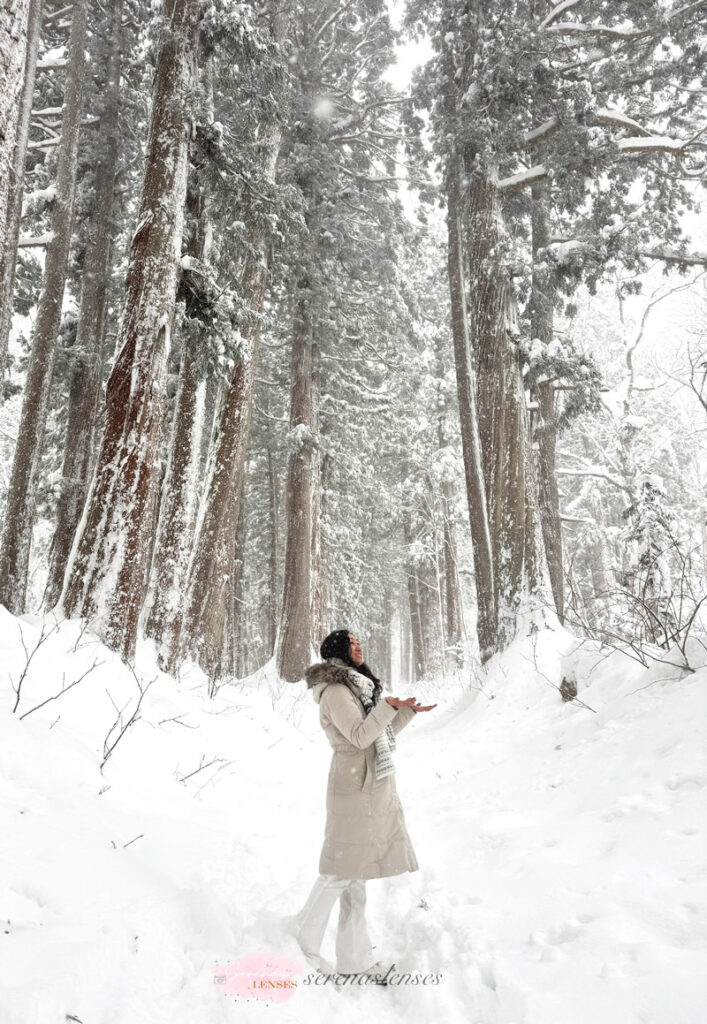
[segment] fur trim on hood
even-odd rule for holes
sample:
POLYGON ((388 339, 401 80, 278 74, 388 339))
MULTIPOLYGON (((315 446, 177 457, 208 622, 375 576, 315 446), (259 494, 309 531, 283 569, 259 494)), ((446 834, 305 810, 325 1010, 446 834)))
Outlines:
POLYGON ((348 668, 325 661, 313 664, 305 670, 304 675, 308 688, 312 693, 315 703, 319 704, 323 690, 331 683, 347 685, 356 696, 360 698, 360 693, 352 676, 353 674, 348 668))

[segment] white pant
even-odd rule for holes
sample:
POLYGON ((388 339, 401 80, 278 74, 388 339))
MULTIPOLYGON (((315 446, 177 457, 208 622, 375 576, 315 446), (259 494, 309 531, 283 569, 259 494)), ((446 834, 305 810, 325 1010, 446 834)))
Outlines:
POLYGON ((336 941, 337 973, 356 973, 372 966, 375 959, 367 929, 365 917, 366 896, 364 879, 341 879, 336 876, 320 874, 314 884, 306 903, 296 917, 295 933, 298 942, 309 962, 321 967, 320 949, 334 903, 339 897, 340 905, 336 941))

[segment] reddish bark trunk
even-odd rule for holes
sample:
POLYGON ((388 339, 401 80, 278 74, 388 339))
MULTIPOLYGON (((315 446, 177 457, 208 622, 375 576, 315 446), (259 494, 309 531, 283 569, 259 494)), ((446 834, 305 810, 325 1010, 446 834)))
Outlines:
POLYGON ((72 351, 72 364, 61 488, 57 512, 57 522, 50 553, 50 566, 44 600, 46 608, 52 608, 60 598, 66 568, 86 497, 101 397, 103 328, 111 242, 111 215, 118 156, 118 127, 123 0, 116 0, 112 12, 111 37, 112 47, 109 59, 105 113, 101 121, 102 154, 96 168, 96 190, 95 205, 86 248, 77 334, 72 351))
POLYGON ((277 634, 278 610, 277 602, 279 553, 278 532, 279 506, 278 485, 275 464, 271 450, 268 446, 267 455, 269 499, 269 516, 270 544, 269 567, 268 606, 268 657, 272 657, 275 652, 275 646, 277 634))
POLYGON ((285 556, 283 601, 278 643, 278 673, 286 681, 298 681, 311 661, 311 585, 312 477, 315 454, 314 446, 312 410, 312 330, 309 312, 309 288, 307 280, 300 283, 300 295, 297 301, 293 333, 291 372, 292 385, 290 415, 291 449, 288 462, 286 502, 287 534, 285 556))
POLYGON ((477 384, 469 331, 469 318, 466 303, 464 250, 462 232, 462 198, 459 177, 460 170, 456 158, 451 158, 447 179, 448 213, 448 269, 450 288, 453 339, 462 446, 474 561, 477 604, 477 632, 481 662, 487 661, 495 649, 497 617, 496 590, 492 546, 477 408, 477 384))
MULTIPOLYGON (((207 489, 197 535, 181 632, 181 655, 192 654, 211 679, 219 679, 223 673, 221 662, 223 636, 233 580, 233 564, 235 556, 235 532, 238 519, 242 481, 250 433, 253 387, 258 355, 259 331, 254 326, 250 334, 251 349, 234 370, 218 419, 219 424, 207 479, 207 489)), ((264 235, 250 239, 257 256, 248 256, 243 278, 243 293, 250 296, 251 309, 256 312, 262 308, 267 279, 267 267, 264 235)))
POLYGON ((201 6, 198 0, 175 0, 166 7, 170 30, 158 56, 138 227, 132 240, 118 356, 107 385, 105 430, 91 490, 67 575, 63 599, 65 614, 97 619, 96 625, 103 640, 125 658, 134 657, 139 615, 145 598, 151 538, 159 478, 158 455, 160 450, 166 387, 166 364, 180 258, 186 188, 189 121, 187 102, 193 81, 201 6))
MULTIPOLYGON (((206 395, 206 382, 200 369, 199 353, 205 339, 192 326, 198 322, 199 311, 192 308, 200 299, 187 288, 186 309, 187 322, 193 325, 184 331, 170 438, 170 448, 162 491, 156 541, 152 559, 150 591, 144 632, 158 642, 158 662, 166 672, 175 673, 178 665, 184 581, 187 580, 196 524, 199 470, 206 395)), ((186 209, 190 215, 192 228, 185 253, 201 263, 208 262, 212 238, 211 226, 206 206, 205 188, 199 167, 193 167, 187 189, 186 209)), ((201 77, 211 112, 213 88, 210 61, 201 77)))
POLYGON ((471 310, 472 338, 476 356, 479 428, 492 547, 497 619, 495 650, 503 649, 515 637, 523 615, 530 610, 532 594, 536 593, 543 577, 537 547, 542 544, 538 521, 536 487, 529 432, 529 422, 517 340, 517 308, 509 270, 504 264, 504 238, 499 195, 493 175, 473 173, 470 184, 468 256, 472 306, 471 310))

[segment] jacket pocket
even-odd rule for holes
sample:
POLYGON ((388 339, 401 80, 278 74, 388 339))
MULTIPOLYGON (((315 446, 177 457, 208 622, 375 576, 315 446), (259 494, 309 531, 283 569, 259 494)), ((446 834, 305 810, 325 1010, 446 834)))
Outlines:
POLYGON ((330 774, 335 790, 341 793, 356 793, 361 791, 365 783, 367 771, 367 764, 365 751, 336 751, 333 756, 330 774))

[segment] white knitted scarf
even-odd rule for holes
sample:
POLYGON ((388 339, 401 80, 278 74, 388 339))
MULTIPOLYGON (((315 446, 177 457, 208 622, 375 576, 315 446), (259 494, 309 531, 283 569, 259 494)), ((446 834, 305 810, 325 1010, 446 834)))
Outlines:
MULTIPOLYGON (((380 779, 395 772, 395 768, 392 758, 392 752, 396 747, 395 734, 389 722, 383 731, 375 741, 376 755, 376 779, 380 779)), ((372 681, 361 673, 357 672, 340 659, 334 658, 328 660, 338 664, 342 667, 346 668, 352 680, 357 686, 361 692, 361 699, 367 716, 374 706, 373 695, 374 687, 372 681)))

